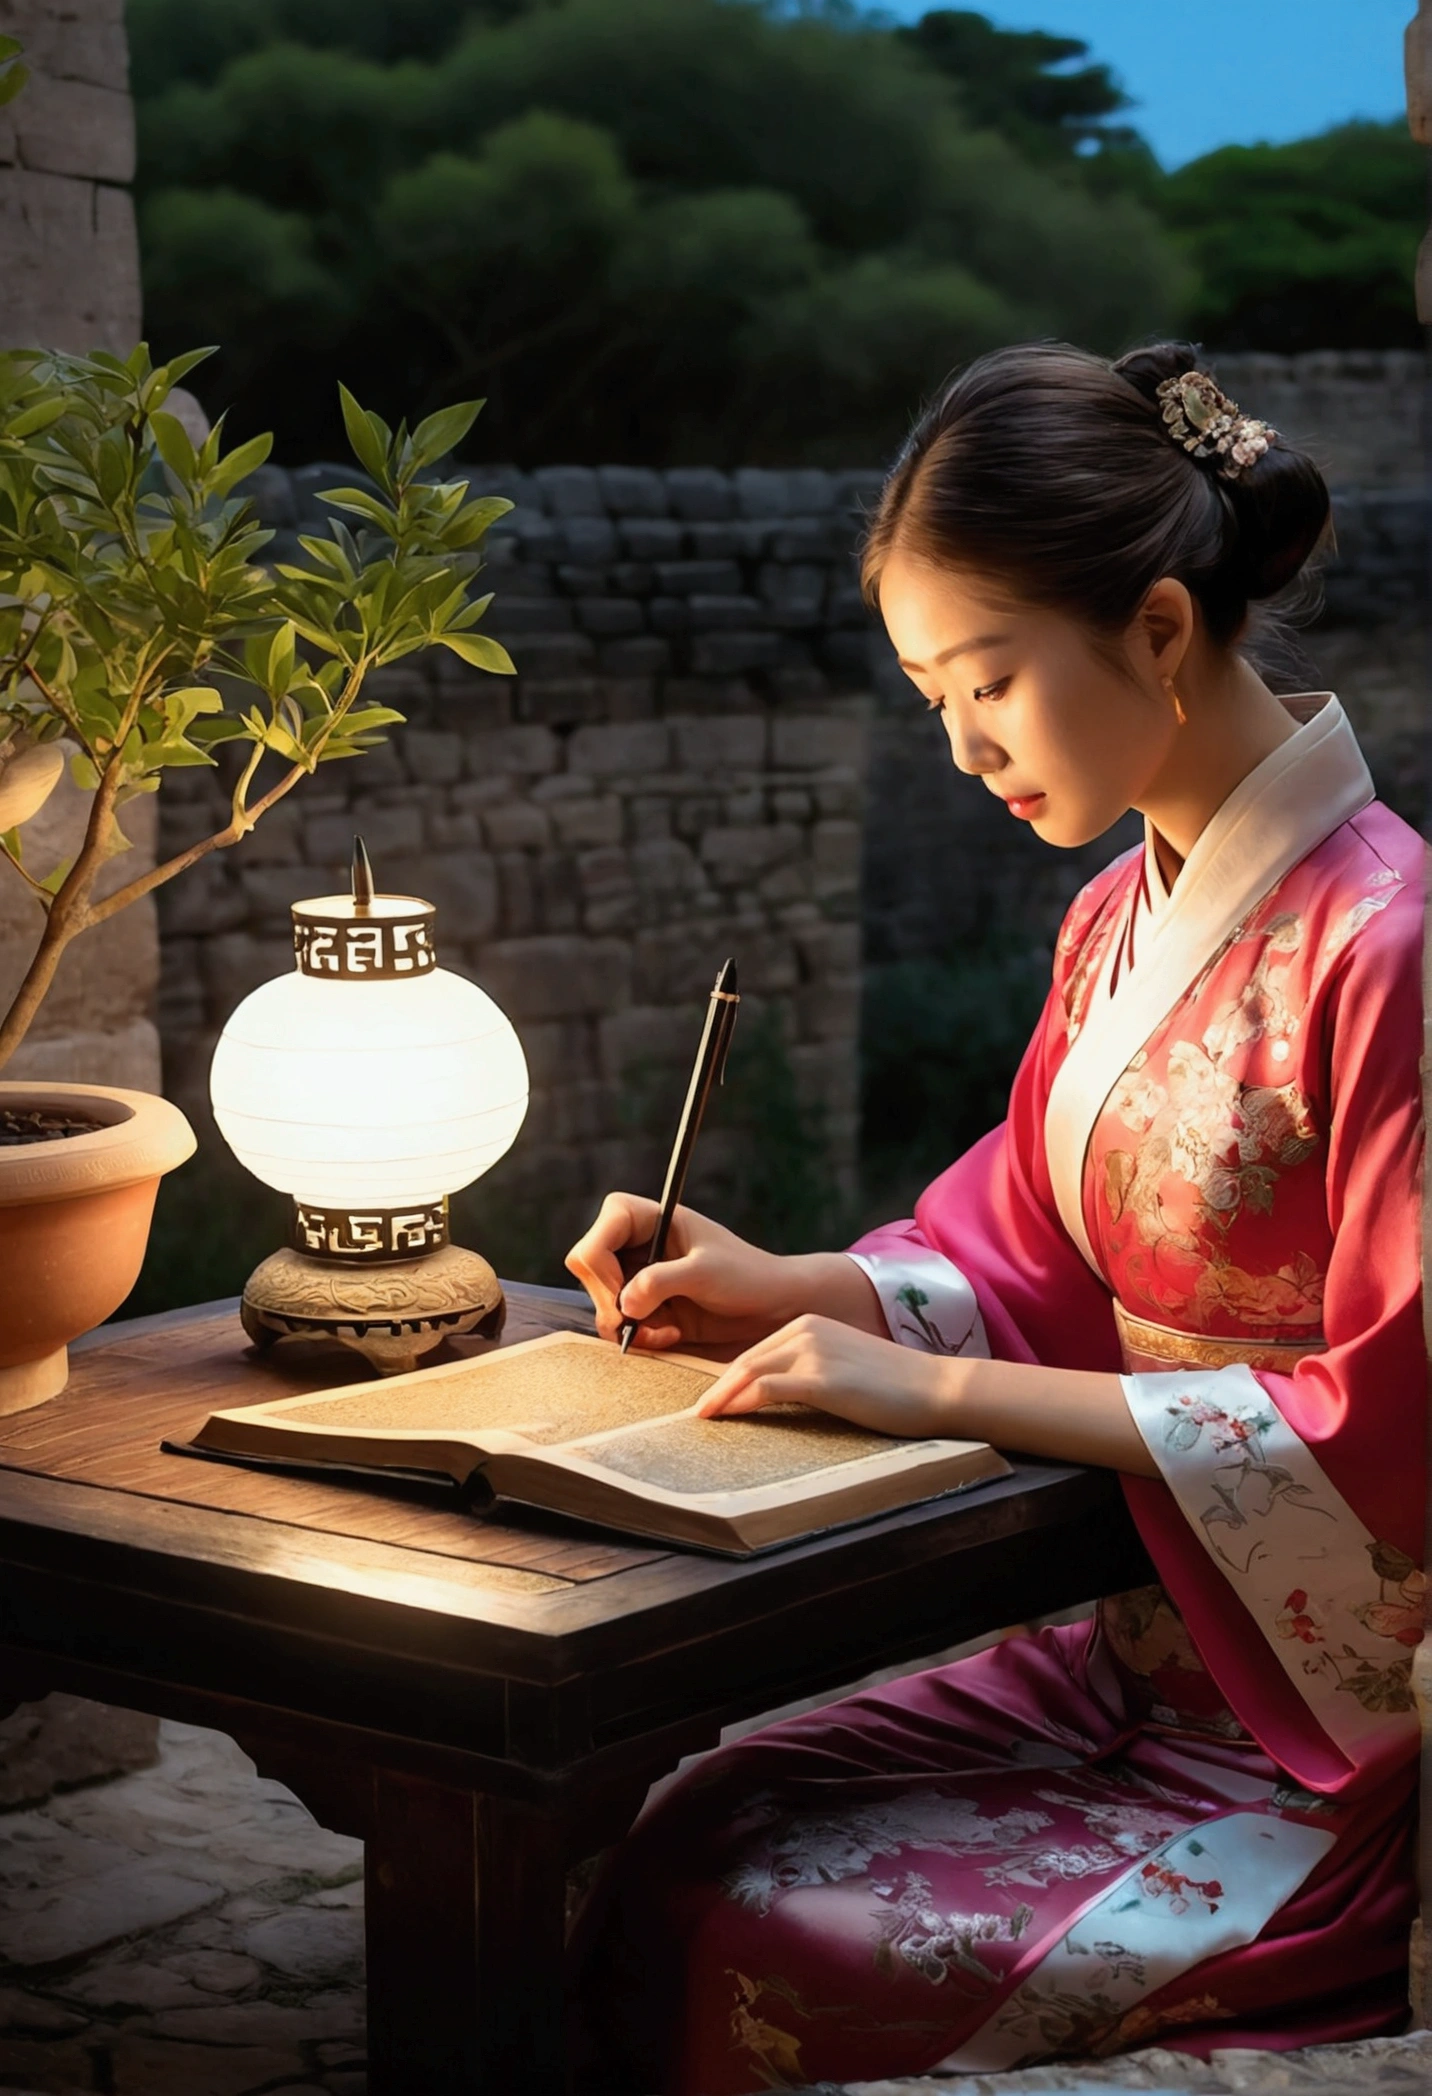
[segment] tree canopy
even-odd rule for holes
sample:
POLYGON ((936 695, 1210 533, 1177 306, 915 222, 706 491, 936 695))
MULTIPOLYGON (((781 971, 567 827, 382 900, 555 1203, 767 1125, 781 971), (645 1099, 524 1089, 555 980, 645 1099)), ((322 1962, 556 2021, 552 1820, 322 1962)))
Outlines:
MULTIPOLYGON (((238 430, 272 426, 289 457, 332 448, 334 373, 388 412, 480 392, 486 448, 508 457, 718 462, 872 457, 885 453, 950 367, 996 342, 1055 333, 1108 351, 1198 313, 1215 342, 1222 310, 1250 311, 1244 258, 1257 244, 1225 229, 1250 204, 1237 181, 1200 190, 1198 167, 1165 179, 1129 124, 1119 83, 1073 39, 995 30, 980 14, 940 9, 906 30, 832 0, 159 0, 128 0, 140 140, 139 200, 147 318, 158 352, 201 338, 224 345, 207 374, 206 406, 231 407, 238 430)), ((1309 213, 1295 296, 1315 296, 1318 253, 1340 269, 1359 244, 1309 213)))
POLYGON ((1033 157, 1123 149, 1140 141, 1130 126, 1109 121, 1133 106, 1107 66, 1087 63, 1089 48, 1084 41, 1040 31, 1005 31, 974 11, 940 9, 926 14, 913 25, 895 30, 896 38, 958 85, 966 116, 974 125, 1002 130, 1033 157))
POLYGON ((1223 347, 1286 351, 1338 348, 1420 347, 1423 337, 1413 307, 1413 270, 1427 211, 1427 157, 1402 122, 1355 122, 1293 144, 1228 147, 1189 164, 1165 179, 1157 206, 1195 268, 1198 285, 1190 315, 1192 325, 1223 347))

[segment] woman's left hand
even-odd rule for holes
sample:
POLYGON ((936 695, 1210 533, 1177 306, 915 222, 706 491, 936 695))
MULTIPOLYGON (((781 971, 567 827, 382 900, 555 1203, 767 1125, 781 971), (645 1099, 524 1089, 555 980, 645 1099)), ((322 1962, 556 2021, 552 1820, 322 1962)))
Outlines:
POLYGON ((880 1432, 906 1438, 959 1435, 952 1371, 959 1372, 955 1361, 914 1351, 823 1316, 806 1314, 745 1350, 724 1370, 696 1406, 699 1417, 732 1417, 778 1403, 799 1402, 880 1432))

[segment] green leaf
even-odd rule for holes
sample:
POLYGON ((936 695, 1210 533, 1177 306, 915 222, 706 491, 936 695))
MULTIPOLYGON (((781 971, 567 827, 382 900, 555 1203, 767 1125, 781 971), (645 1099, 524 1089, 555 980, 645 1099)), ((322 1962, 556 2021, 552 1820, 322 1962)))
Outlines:
POLYGON ((484 403, 480 399, 455 404, 432 414, 419 423, 412 436, 412 458, 414 466, 420 468, 434 462, 453 450, 469 432, 484 403))
POLYGON ((357 580, 357 571, 344 548, 331 539, 308 535, 300 535, 299 546, 314 559, 339 574, 345 582, 351 583, 357 580))
POLYGON ((45 876, 41 879, 39 884, 44 890, 52 895, 57 894, 73 866, 73 858, 63 859, 45 876))
POLYGON ((462 631, 477 623, 494 600, 490 591, 480 598, 470 601, 445 622, 451 630, 462 631))
POLYGON ((222 714, 224 701, 221 694, 215 687, 195 686, 183 688, 165 693, 162 703, 169 726, 169 735, 186 733, 195 719, 202 715, 222 714))
POLYGON ((464 506, 441 530, 444 546, 455 549, 467 548, 483 537, 494 522, 513 511, 516 505, 507 498, 487 496, 464 506))
POLYGON ((130 448, 122 429, 114 429, 107 432, 98 447, 95 456, 95 476, 99 491, 105 502, 112 507, 129 487, 132 467, 130 448))
MULTIPOLYGON (((0 52, 0 106, 4 106, 17 97, 27 83, 30 76, 28 68, 19 62, 3 63, 4 54, 0 52)), ((3 40, 17 51, 22 48, 15 39, 7 38, 3 40)))
MULTIPOLYGON (((148 745, 144 753, 144 761, 150 770, 191 766, 213 766, 216 760, 209 755, 206 750, 190 740, 182 738, 169 738, 148 745)), ((140 786, 147 790, 155 790, 147 781, 140 781, 140 786)))
POLYGON ((334 626, 330 615, 317 613, 311 618, 306 615, 302 602, 290 601, 289 610, 299 636, 317 648, 347 664, 352 660, 353 651, 359 646, 359 636, 334 626))
POLYGON ((297 586, 296 592, 285 592, 286 601, 293 602, 296 596, 306 603, 312 603, 311 592, 321 590, 337 593, 340 597, 346 596, 347 583, 334 574, 321 574, 312 569, 281 562, 275 564, 274 573, 285 582, 297 586))
POLYGON ((116 376, 127 381, 131 376, 129 363, 110 352, 98 349, 89 353, 88 357, 81 361, 93 367, 98 374, 116 376))
POLYGON ((516 675, 516 668, 506 650, 496 641, 485 635, 457 633, 449 633, 438 636, 439 642, 471 665, 497 674, 516 675))
POLYGON ((186 487, 195 477, 197 470, 197 458, 191 439, 177 418, 166 411, 156 409, 149 419, 157 450, 164 462, 186 487))
POLYGON ((6 436, 18 440, 37 433, 61 418, 68 410, 71 404, 68 394, 48 399, 42 399, 4 423, 2 433, 6 436))
POLYGON ((268 636, 252 636, 244 641, 242 653, 245 673, 252 682, 260 686, 265 686, 267 677, 268 636))
POLYGON ((246 738, 247 731, 243 722, 227 716, 198 720, 191 729, 190 740, 204 747, 222 741, 246 738))
POLYGON ((341 548, 347 557, 350 572, 356 579, 364 568, 365 564, 357 542, 352 532, 340 517, 334 516, 330 519, 330 532, 333 542, 341 548))
POLYGON ((364 410, 346 386, 340 383, 339 390, 342 413, 350 444, 361 465, 381 487, 388 483, 388 452, 391 442, 391 434, 380 418, 364 410))
POLYGON ((217 353, 217 345, 212 345, 177 355, 162 366, 156 376, 163 380, 166 393, 181 382, 198 365, 217 353))
POLYGON ((273 447, 272 433, 264 433, 250 439, 219 460, 206 476, 206 491, 212 496, 222 497, 268 459, 273 447))
POLYGON ((320 499, 332 506, 363 517, 390 536, 396 537, 400 527, 400 520, 396 511, 362 490, 347 488, 320 491, 320 499))
POLYGON ((344 715, 342 721, 342 732, 345 737, 354 735, 367 734, 385 726, 405 722, 406 715, 390 707, 374 706, 365 708, 354 708, 344 715))
POLYGON ((83 791, 93 791, 98 788, 100 781, 98 770, 89 756, 82 752, 75 752, 70 759, 70 770, 73 783, 83 791))
POLYGON ((273 635, 267 653, 263 684, 272 695, 286 693, 293 672, 296 650, 296 636, 293 622, 287 619, 273 635))

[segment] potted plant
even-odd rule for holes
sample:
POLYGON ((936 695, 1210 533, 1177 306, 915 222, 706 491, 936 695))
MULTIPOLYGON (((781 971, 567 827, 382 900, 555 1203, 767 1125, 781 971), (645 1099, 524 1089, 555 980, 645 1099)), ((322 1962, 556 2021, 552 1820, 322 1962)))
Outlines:
MULTIPOLYGON (((21 884, 39 911, 35 953, 0 1022, 0 1074, 28 1030, 71 942, 98 939, 115 915, 212 852, 234 845, 319 765, 360 754, 404 716, 361 697, 369 672, 434 644, 485 670, 512 673, 505 650, 475 629, 490 599, 472 594, 486 531, 511 505, 500 498, 468 499, 467 484, 435 470, 468 432, 481 403, 462 403, 394 431, 340 388, 346 431, 367 485, 332 489, 330 535, 303 537, 301 563, 261 566, 267 534, 239 489, 271 449, 266 435, 225 451, 222 422, 197 448, 164 401, 207 351, 154 366, 143 344, 127 358, 24 351, 0 354, 0 880, 21 884), (101 894, 99 873, 128 849, 124 810, 175 766, 228 767, 229 821, 168 859, 101 894), (83 838, 72 858, 50 867, 26 859, 26 831, 66 768, 91 795, 83 838)), ((43 1400, 64 1385, 67 1341, 117 1308, 138 1275, 159 1177, 194 1149, 184 1118, 162 1099, 94 1087, 7 1081, 0 1075, 0 1412, 43 1400)))

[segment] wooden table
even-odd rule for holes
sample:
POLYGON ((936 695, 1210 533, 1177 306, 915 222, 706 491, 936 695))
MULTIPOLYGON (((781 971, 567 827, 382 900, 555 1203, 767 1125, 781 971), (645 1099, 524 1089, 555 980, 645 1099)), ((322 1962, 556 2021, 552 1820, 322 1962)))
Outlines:
MULTIPOLYGON (((292 1349, 258 1359, 248 1350, 232 1303, 105 1327, 74 1348, 71 1381, 59 1399, 0 1423, 0 1708, 59 1689, 223 1729, 331 1828, 364 1839, 371 2096, 563 2090, 562 1967, 565 1871, 629 1826, 650 1783, 688 1752, 714 1744, 722 1724, 1151 1576, 1111 1474, 1022 1462, 1010 1480, 742 1562, 647 1546, 508 1507, 482 1518, 434 1503, 163 1454, 160 1439, 187 1440, 212 1408, 352 1381, 365 1371, 356 1355, 292 1349)), ((586 1323, 584 1297, 512 1288, 508 1339, 586 1323)))

